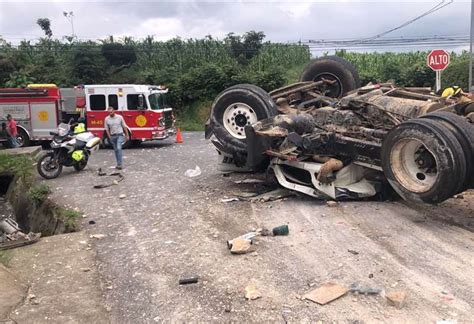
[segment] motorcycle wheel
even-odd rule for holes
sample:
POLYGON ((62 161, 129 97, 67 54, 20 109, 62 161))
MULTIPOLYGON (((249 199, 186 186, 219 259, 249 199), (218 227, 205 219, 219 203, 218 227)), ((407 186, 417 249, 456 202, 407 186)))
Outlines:
POLYGON ((49 152, 42 156, 39 160, 37 164, 37 168, 38 172, 43 178, 48 179, 52 179, 56 178, 61 174, 62 170, 62 165, 59 164, 58 161, 55 161, 53 152, 49 152))
POLYGON ((73 164, 74 169, 79 172, 80 171, 82 171, 86 166, 88 162, 88 157, 86 156, 83 157, 85 158, 80 161, 73 164))

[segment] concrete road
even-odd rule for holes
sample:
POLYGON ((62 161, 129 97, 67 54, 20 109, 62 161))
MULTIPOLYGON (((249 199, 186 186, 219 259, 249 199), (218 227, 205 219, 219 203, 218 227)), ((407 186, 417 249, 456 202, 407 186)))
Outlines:
POLYGON ((164 321, 299 321, 430 322, 445 319, 470 322, 474 313, 473 275, 474 261, 474 236, 472 232, 474 212, 474 196, 472 192, 464 194, 464 199, 453 199, 437 207, 411 207, 402 202, 344 202, 332 208, 319 201, 304 196, 276 202, 258 203, 242 202, 222 203, 221 199, 242 191, 252 192, 262 188, 254 185, 235 184, 234 180, 255 177, 251 175, 233 175, 225 177, 216 171, 217 156, 211 144, 205 141, 202 133, 184 133, 184 144, 178 145, 170 141, 145 144, 141 147, 125 151, 124 180, 117 185, 103 189, 93 189, 94 184, 110 180, 96 175, 98 167, 111 173, 114 163, 112 150, 101 150, 92 159, 86 170, 80 173, 67 169, 58 179, 48 182, 54 191, 53 200, 84 211, 83 230, 90 234, 106 234, 104 239, 92 239, 99 266, 101 285, 111 323, 146 323, 164 321), (355 282, 374 288, 384 289, 381 295, 368 296, 349 293, 341 298, 323 306, 301 299, 302 295, 326 282, 336 282, 348 286, 355 282), (254 246, 255 252, 244 255, 231 255, 226 246, 227 240, 259 227, 271 228, 283 224, 289 224, 290 236, 259 238, 254 246), (401 309, 388 305, 383 295, 394 291, 407 292, 407 302, 401 309), (263 297, 248 302, 244 297, 244 288, 251 282, 255 283, 263 297), (180 277, 199 276, 199 283, 183 286, 177 284, 180 277), (184 176, 184 172, 197 166, 201 167, 202 175, 193 179, 184 176))

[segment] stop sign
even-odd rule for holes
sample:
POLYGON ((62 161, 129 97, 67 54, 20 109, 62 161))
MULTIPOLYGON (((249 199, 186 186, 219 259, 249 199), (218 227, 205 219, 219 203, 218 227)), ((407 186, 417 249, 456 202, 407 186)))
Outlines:
POLYGON ((450 61, 450 57, 449 53, 444 50, 437 49, 439 50, 432 50, 428 56, 427 57, 427 64, 432 70, 437 71, 441 71, 443 70, 449 65, 450 61))

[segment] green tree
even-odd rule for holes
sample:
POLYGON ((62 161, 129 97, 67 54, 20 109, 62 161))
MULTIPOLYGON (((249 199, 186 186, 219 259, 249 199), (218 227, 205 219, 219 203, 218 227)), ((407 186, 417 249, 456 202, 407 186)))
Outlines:
POLYGON ((43 31, 48 38, 51 38, 53 34, 51 28, 51 21, 47 18, 39 18, 38 20, 37 18, 37 23, 43 31))

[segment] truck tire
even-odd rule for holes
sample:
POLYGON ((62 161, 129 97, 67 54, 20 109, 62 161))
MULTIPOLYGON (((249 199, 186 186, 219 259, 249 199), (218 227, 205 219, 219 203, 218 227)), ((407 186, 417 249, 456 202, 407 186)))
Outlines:
POLYGON ((258 121, 276 116, 278 112, 277 107, 267 92, 255 85, 241 84, 229 88, 220 93, 216 98, 212 106, 210 121, 210 127, 215 137, 221 144, 226 153, 234 155, 238 164, 243 164, 245 158, 247 145, 246 144, 245 126, 253 124, 258 121))
POLYGON ((459 142, 449 129, 437 122, 427 119, 412 119, 401 124, 390 131, 385 138, 382 144, 381 158, 383 170, 387 179, 396 192, 405 200, 411 202, 421 202, 433 204, 442 202, 457 193, 462 186, 466 175, 466 158, 459 142))
POLYGON ((467 118, 448 112, 435 112, 422 116, 421 118, 430 119, 441 123, 453 133, 460 144, 466 157, 466 176, 462 190, 463 191, 474 187, 474 125, 468 122, 467 118))
POLYGON ((30 145, 31 143, 31 141, 27 133, 24 129, 18 127, 17 130, 18 134, 17 135, 17 140, 19 144, 20 147, 26 147, 30 145))
POLYGON ((359 76, 354 66, 346 60, 336 56, 328 56, 315 59, 306 65, 300 77, 300 81, 318 81, 325 79, 335 81, 334 85, 323 87, 321 90, 326 96, 336 98, 341 97, 360 86, 359 76))

